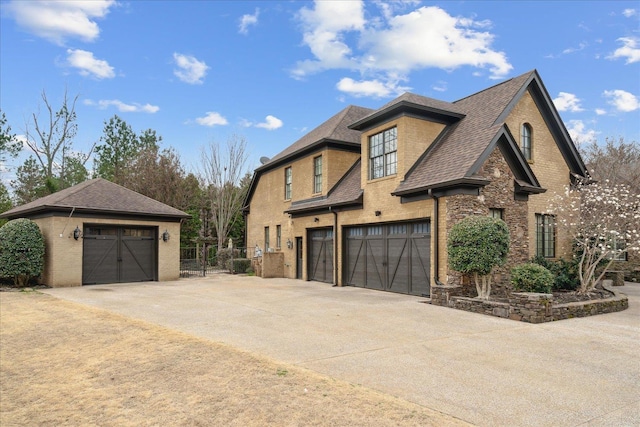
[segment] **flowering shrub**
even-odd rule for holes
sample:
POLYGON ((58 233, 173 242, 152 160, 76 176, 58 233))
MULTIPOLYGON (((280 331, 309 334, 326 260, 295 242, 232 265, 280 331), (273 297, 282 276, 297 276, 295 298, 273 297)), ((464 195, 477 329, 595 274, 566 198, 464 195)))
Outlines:
POLYGON ((640 194, 632 193, 627 185, 612 185, 608 180, 601 183, 595 182, 581 182, 566 190, 564 195, 556 195, 548 211, 557 213, 558 225, 566 229, 573 240, 578 258, 578 275, 580 282, 578 293, 589 293, 603 277, 607 269, 616 258, 621 258, 625 252, 640 251, 640 194))

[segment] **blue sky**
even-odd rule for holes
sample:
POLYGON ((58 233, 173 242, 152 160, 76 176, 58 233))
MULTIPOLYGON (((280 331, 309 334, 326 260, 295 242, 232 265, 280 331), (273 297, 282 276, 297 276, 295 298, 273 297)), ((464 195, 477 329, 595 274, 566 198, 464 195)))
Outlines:
MULTIPOLYGON (((102 1, 2 1, 0 28, 0 105, 15 133, 22 135, 26 120, 40 105, 43 89, 53 105, 58 107, 66 87, 70 97, 77 95, 78 132, 73 148, 84 152, 101 137, 104 122, 117 113, 137 131, 153 128, 163 137, 162 148, 175 147, 188 170, 197 171, 201 148, 213 141, 223 143, 234 133, 246 137, 250 153, 249 167, 256 168, 262 155, 271 157, 350 103, 376 109, 406 91, 451 102, 530 70, 537 68, 572 137, 579 142, 623 137, 628 141, 640 141, 640 3, 619 1, 513 2, 328 1, 324 2, 228 1, 102 1)), ((25 157, 1 166, 6 181, 25 157)))

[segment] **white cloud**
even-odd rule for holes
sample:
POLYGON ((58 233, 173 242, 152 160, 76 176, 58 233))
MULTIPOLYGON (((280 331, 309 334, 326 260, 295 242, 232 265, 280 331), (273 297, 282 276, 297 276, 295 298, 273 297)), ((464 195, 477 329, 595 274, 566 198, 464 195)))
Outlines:
POLYGON ((599 115, 604 115, 606 114, 606 110, 598 108, 596 108, 595 111, 596 114, 599 115))
POLYGON ((5 6, 7 10, 14 18, 17 24, 29 32, 52 42, 62 45, 68 39, 76 38, 87 42, 94 41, 99 35, 100 29, 95 19, 105 17, 108 13, 110 8, 116 4, 115 0, 75 1, 19 1, 15 0, 5 6))
POLYGON ((628 18, 632 17, 638 14, 638 12, 636 9, 628 8, 623 11, 623 15, 628 18))
POLYGON ((199 125, 211 127, 218 125, 227 125, 228 123, 227 119, 222 116, 216 112, 207 112, 205 116, 194 119, 199 125))
POLYGON ((587 129, 586 126, 582 120, 570 120, 568 123, 568 132, 572 139, 576 144, 589 143, 596 139, 597 133, 596 131, 591 129, 587 129))
POLYGON ((239 29, 239 33, 244 34, 248 34, 248 27, 252 25, 257 25, 258 22, 259 10, 257 7, 255 11, 254 15, 248 14, 243 15, 240 19, 239 29))
POLYGON ((640 51, 639 42, 638 38, 632 37, 623 37, 616 40, 622 42, 623 46, 617 49, 610 55, 606 58, 611 59, 626 58, 626 64, 636 63, 640 61, 640 51))
POLYGON ((279 119, 274 116, 270 115, 267 115, 264 122, 256 124, 255 127, 270 130, 274 130, 279 128, 283 126, 283 122, 279 119))
POLYGON ((197 59, 193 56, 176 53, 174 53, 173 56, 175 63, 179 68, 174 70, 174 74, 183 82, 191 84, 202 84, 207 72, 209 68, 206 63, 197 59))
POLYGON ((553 99, 554 104, 559 111, 579 112, 584 111, 580 104, 580 99, 574 94, 564 92, 560 92, 557 98, 553 99))
POLYGON ((350 78, 346 77, 340 80, 336 85, 337 89, 356 97, 371 97, 378 98, 401 94, 410 88, 398 86, 396 82, 382 82, 378 80, 366 80, 356 81, 350 78))
POLYGON ((443 92, 447 91, 448 87, 448 85, 446 81, 438 81, 436 84, 432 85, 432 89, 439 92, 443 92))
POLYGON ((366 20, 363 1, 333 2, 315 1, 313 9, 303 7, 298 14, 303 30, 303 42, 311 51, 313 58, 297 62, 291 73, 294 78, 300 78, 329 69, 345 69, 359 72, 364 79, 360 82, 345 78, 338 83, 338 87, 355 87, 355 83, 363 83, 363 89, 355 92, 363 95, 367 90, 378 97, 392 81, 407 80, 407 75, 414 70, 426 68, 437 68, 448 70, 466 66, 489 70, 491 78, 503 78, 513 69, 504 53, 491 48, 495 36, 488 31, 491 21, 452 16, 439 7, 421 7, 405 14, 396 14, 398 9, 383 3, 377 3, 383 14, 366 20))
POLYGON ((95 106, 102 110, 106 109, 109 107, 115 107, 121 112, 141 112, 153 114, 160 110, 160 107, 149 104, 141 104, 137 103, 127 104, 121 101, 116 99, 112 100, 103 100, 95 101, 88 99, 83 101, 84 105, 95 106))
POLYGON ((640 108, 640 101, 637 96, 633 95, 633 94, 623 90, 613 90, 609 91, 604 91, 603 95, 610 100, 607 102, 621 112, 629 112, 634 111, 640 108))
POLYGON ((92 76, 98 79, 113 78, 115 75, 114 68, 109 65, 107 61, 98 59, 94 57, 92 52, 78 49, 67 49, 67 64, 80 70, 79 73, 84 76, 92 76))

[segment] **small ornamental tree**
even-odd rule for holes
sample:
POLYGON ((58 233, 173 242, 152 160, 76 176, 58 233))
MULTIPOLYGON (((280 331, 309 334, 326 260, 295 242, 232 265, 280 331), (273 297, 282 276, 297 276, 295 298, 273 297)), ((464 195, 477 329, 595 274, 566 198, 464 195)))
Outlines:
POLYGON ((628 186, 620 184, 615 185, 606 180, 602 182, 581 182, 567 189, 563 195, 557 195, 548 210, 557 214, 558 225, 566 230, 572 238, 578 260, 578 275, 580 282, 578 293, 588 294, 604 276, 611 263, 617 259, 624 259, 624 254, 633 251, 640 251, 640 194, 632 192, 628 186))
POLYGON ((25 218, 21 218, 8 222, 0 228, 0 277, 7 278, 12 278, 15 286, 21 287, 26 286, 31 278, 39 276, 43 270, 45 247, 43 235, 35 222, 25 218))
POLYGON ((505 222, 501 220, 483 216, 468 216, 453 226, 449 234, 447 247, 448 251, 448 259, 450 268, 461 273, 473 275, 479 298, 488 299, 491 291, 491 273, 494 267, 502 265, 506 262, 510 241, 509 232, 505 222))

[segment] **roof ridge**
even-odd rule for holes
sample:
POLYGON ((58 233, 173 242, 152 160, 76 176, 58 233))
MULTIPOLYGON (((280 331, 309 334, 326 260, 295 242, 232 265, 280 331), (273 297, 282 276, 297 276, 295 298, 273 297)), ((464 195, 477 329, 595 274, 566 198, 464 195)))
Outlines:
POLYGON ((532 70, 517 76, 513 77, 491 86, 466 96, 450 103, 456 104, 462 101, 480 94, 496 88, 500 86, 508 83, 514 80, 525 76, 526 75, 530 75, 536 72, 536 68, 532 70))

